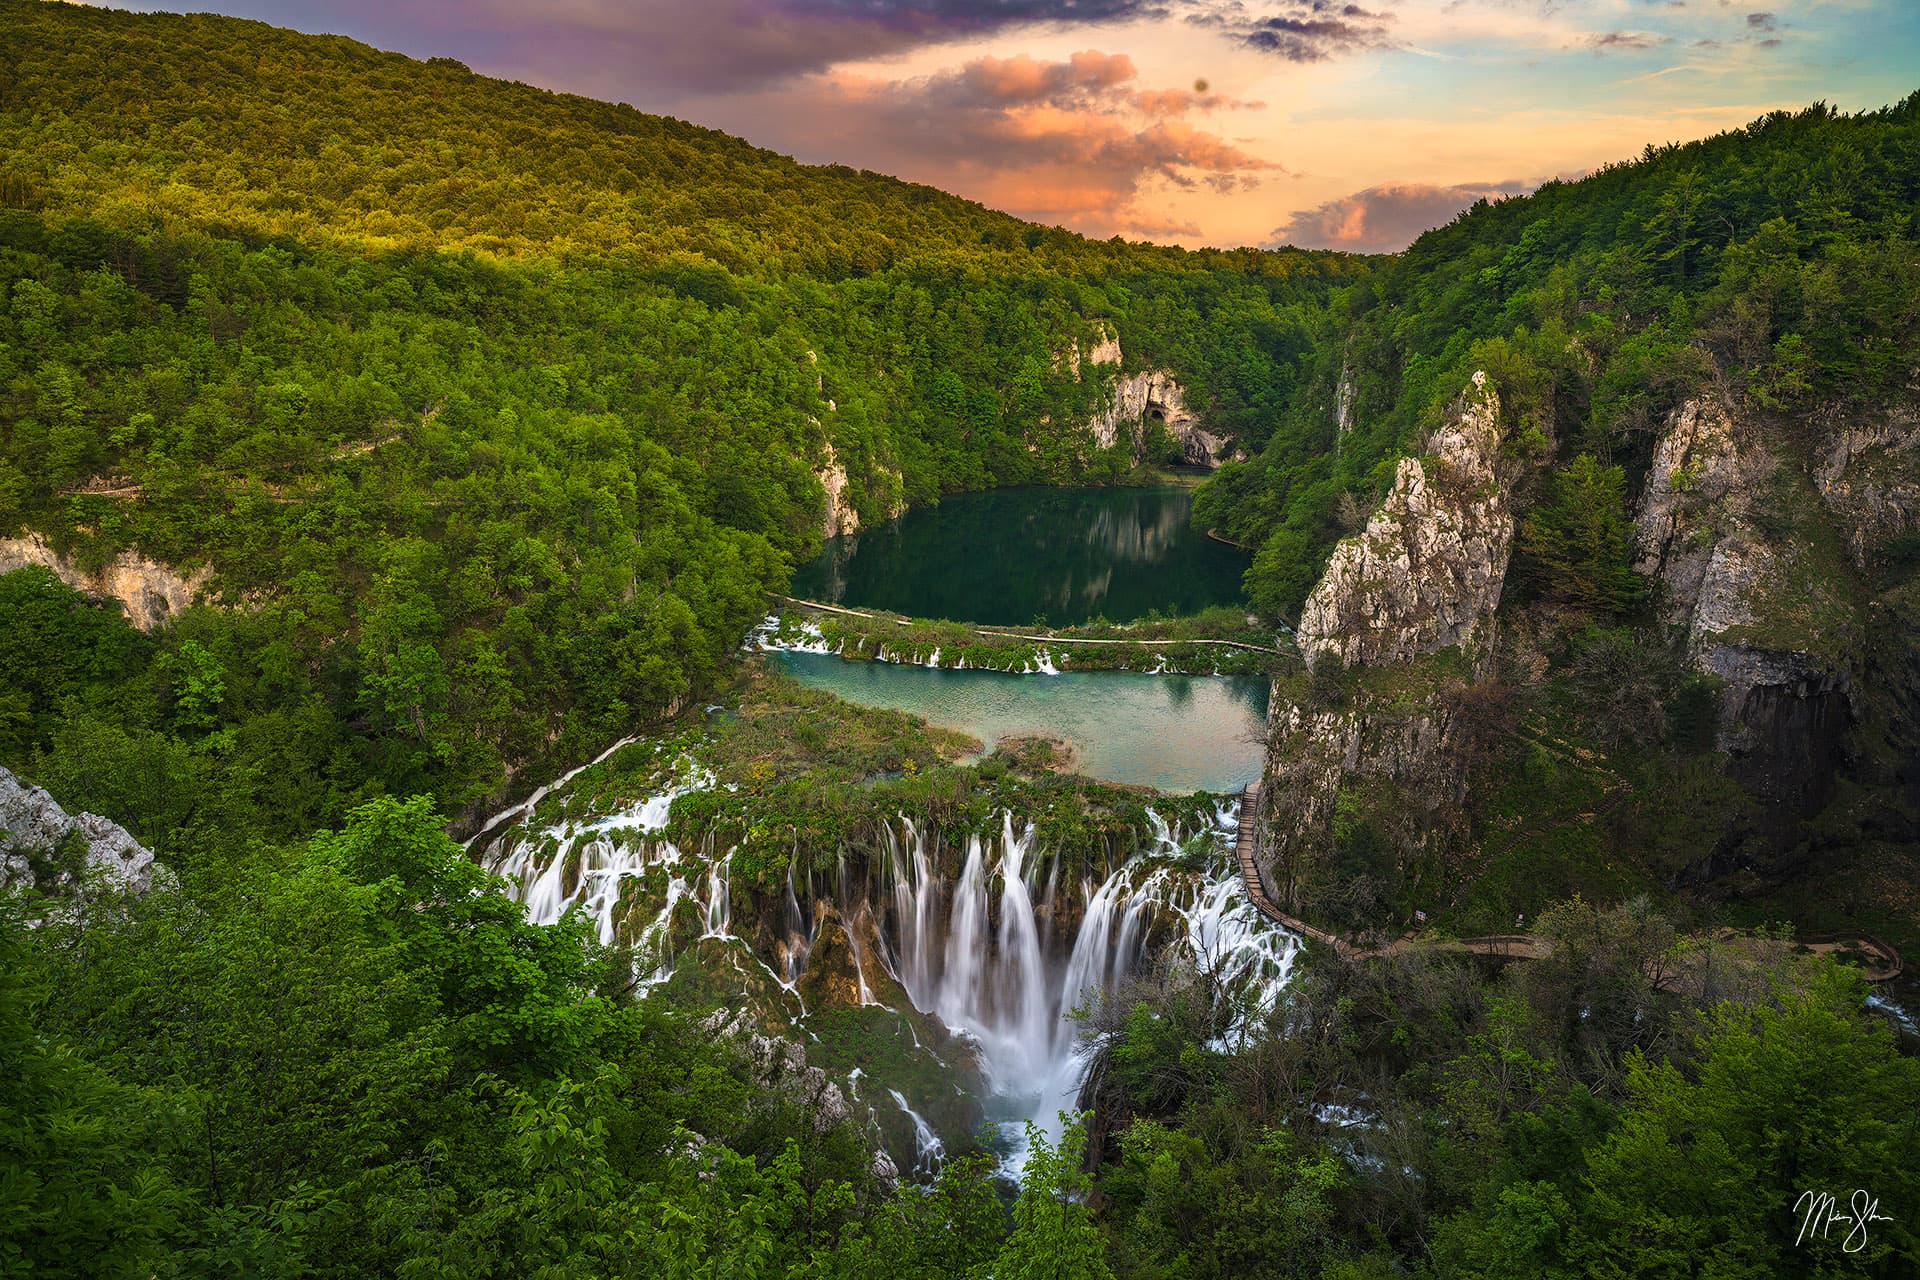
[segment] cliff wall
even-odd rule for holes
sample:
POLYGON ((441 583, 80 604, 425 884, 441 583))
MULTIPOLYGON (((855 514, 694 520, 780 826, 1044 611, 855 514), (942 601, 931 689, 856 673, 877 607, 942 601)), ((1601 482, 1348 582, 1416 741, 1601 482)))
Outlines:
POLYGON ((71 893, 88 877, 96 874, 109 882, 144 894, 163 871, 150 851, 139 844, 125 829, 105 818, 89 813, 69 815, 44 789, 24 783, 5 768, 0 768, 0 891, 28 886, 49 894, 71 893))
POLYGON ((184 573, 126 550, 98 571, 83 570, 72 558, 57 552, 36 532, 21 537, 0 539, 0 574, 35 564, 50 569, 70 586, 89 594, 121 601, 132 624, 145 631, 157 627, 192 604, 211 578, 211 569, 201 567, 184 573))
POLYGON ((1920 414, 1908 406, 1868 410, 1831 405, 1793 416, 1732 402, 1715 386, 1704 387, 1661 420, 1630 507, 1633 568, 1648 581, 1649 603, 1625 616, 1594 615, 1534 587, 1518 597, 1506 582, 1524 505, 1542 490, 1546 464, 1503 453, 1500 399, 1478 373, 1417 456, 1404 458, 1362 533, 1339 542, 1304 607, 1297 636, 1309 670, 1274 682, 1266 771, 1272 863, 1262 871, 1291 910, 1383 919, 1394 885, 1421 874, 1466 884, 1512 849, 1592 849, 1603 870, 1669 819, 1642 814, 1651 827, 1605 826, 1607 811, 1649 803, 1675 771, 1694 770, 1673 796, 1698 808, 1692 829, 1634 873, 1698 878, 1792 866, 1828 844, 1920 836, 1920 606, 1920 414), (1704 743, 1687 738, 1688 698, 1704 698, 1704 743), (1621 717, 1634 699, 1652 704, 1644 730, 1621 717), (1541 770, 1539 781, 1513 789, 1521 767, 1541 770), (1372 899, 1354 885, 1377 880, 1372 899))
POLYGON ((1332 658, 1347 666, 1396 662, 1449 647, 1484 648, 1499 603, 1515 527, 1497 473, 1499 446, 1499 401, 1482 372, 1478 374, 1446 423, 1428 438, 1425 458, 1401 458, 1392 488, 1359 535, 1341 541, 1303 609, 1296 637, 1310 666, 1332 658))

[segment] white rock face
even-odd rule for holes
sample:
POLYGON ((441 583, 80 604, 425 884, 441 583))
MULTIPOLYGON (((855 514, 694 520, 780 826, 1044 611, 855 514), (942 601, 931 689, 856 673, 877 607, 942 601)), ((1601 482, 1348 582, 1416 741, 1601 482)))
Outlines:
POLYGON ((808 1066, 804 1048, 796 1042, 758 1034, 751 1014, 745 1010, 731 1011, 720 1009, 700 1023, 701 1030, 717 1042, 731 1046, 749 1067, 753 1082, 762 1092, 777 1092, 811 1111, 815 1132, 826 1133, 848 1120, 851 1113, 840 1087, 828 1079, 822 1068, 808 1066))
POLYGON ((1351 367, 1343 364, 1336 387, 1334 406, 1334 417, 1337 435, 1344 437, 1351 427, 1353 420, 1352 416, 1357 390, 1351 367))
POLYGON ((823 536, 828 538, 858 532, 860 525, 859 514, 845 499, 848 477, 830 442, 826 448, 826 463, 814 473, 825 491, 825 508, 822 526, 823 536))
MULTIPOLYGON (((35 861, 47 868, 49 859, 72 834, 84 841, 83 868, 140 894, 150 890, 157 872, 164 873, 151 852, 140 845, 119 825, 93 814, 68 815, 44 789, 26 784, 6 769, 0 767, 0 890, 36 885, 35 861)), ((78 887, 72 868, 52 867, 39 878, 38 889, 53 895, 78 887)))
POLYGON ((1117 333, 1108 325, 1102 323, 1096 326, 1099 338, 1087 354, 1086 359, 1089 366, 1119 366, 1122 362, 1123 356, 1117 333))
POLYGON ((1636 516, 1638 543, 1637 572, 1666 584, 1665 620, 1697 632, 1694 616, 1703 599, 1708 601, 1708 625, 1715 631, 1748 620, 1740 603, 1765 550, 1747 546, 1744 495, 1772 469, 1772 460, 1750 448, 1744 455, 1737 444, 1730 411, 1722 400, 1715 396, 1689 399, 1670 416, 1658 441, 1636 516))
POLYGON ((130 623, 141 630, 152 629, 190 606, 212 576, 205 566, 184 574, 129 551, 123 552, 99 572, 84 572, 73 560, 54 551, 38 533, 29 533, 21 538, 0 539, 0 574, 31 565, 47 566, 71 587, 95 595, 117 599, 124 605, 130 623))
POLYGON ((1831 425, 1831 443, 1816 465, 1813 477, 1827 506, 1839 517, 1855 564, 1865 567, 1872 548, 1920 529, 1920 410, 1905 406, 1831 425))
MULTIPOLYGON (((1148 370, 1122 377, 1114 376, 1104 404, 1088 423, 1098 447, 1106 449, 1125 439, 1139 443, 1148 424, 1159 423, 1181 444, 1184 461, 1191 465, 1213 467, 1232 456, 1226 438, 1205 430, 1198 415, 1186 405, 1184 390, 1168 370, 1148 370)), ((1077 341, 1069 345, 1063 361, 1077 381, 1082 375, 1083 363, 1088 372, 1116 373, 1124 358, 1116 333, 1101 323, 1095 345, 1083 355, 1077 341)))
POLYGON ((1456 645, 1472 651, 1488 640, 1511 552, 1514 523, 1495 475, 1499 443, 1498 398, 1479 372, 1451 419, 1428 439, 1433 474, 1420 458, 1402 458, 1392 488, 1360 534, 1340 542, 1304 607, 1296 638, 1310 666, 1331 655, 1347 666, 1396 662, 1456 645))
POLYGON ((1072 340, 1064 353, 1055 353, 1054 366, 1056 372, 1064 365, 1076 381, 1081 380, 1083 364, 1092 368, 1121 365, 1123 357, 1117 334, 1105 321, 1094 321, 1093 326, 1095 337, 1093 346, 1083 353, 1077 338, 1072 340))
MULTIPOLYGON (((1664 621, 1683 629, 1688 658, 1695 669, 1718 678, 1721 688, 1716 747, 1731 755, 1748 788, 1765 797, 1805 803, 1823 796, 1820 761, 1833 755, 1850 719, 1853 644, 1830 632, 1853 615, 1842 584, 1803 563, 1810 550, 1798 541, 1769 539, 1755 523, 1752 506, 1782 465, 1715 391, 1682 403, 1664 423, 1636 514, 1639 572, 1662 583, 1664 621)), ((1860 456, 1898 443, 1879 433, 1842 434, 1816 478, 1829 505, 1857 538, 1860 524, 1847 516, 1846 502, 1879 512, 1898 508, 1861 480, 1860 456)))
MULTIPOLYGON (((847 494, 849 479, 843 463, 838 459, 832 445, 828 443, 825 450, 825 462, 814 473, 826 496, 821 529, 825 538, 858 533, 862 527, 860 516, 847 494)), ((905 510, 904 502, 894 501, 884 514, 887 519, 893 519, 905 510)), ((881 467, 882 472, 897 482, 899 473, 881 467)))

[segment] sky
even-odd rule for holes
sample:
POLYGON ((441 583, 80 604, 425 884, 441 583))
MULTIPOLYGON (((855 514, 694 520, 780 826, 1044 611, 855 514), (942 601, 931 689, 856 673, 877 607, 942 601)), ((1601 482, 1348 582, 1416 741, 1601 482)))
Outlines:
MULTIPOLYGON (((312 32, 338 33, 419 57, 454 56, 481 72, 678 116, 814 163, 841 163, 931 184, 1021 216, 1093 235, 1224 246, 1285 244, 1375 252, 1397 250, 1479 198, 1511 194, 1638 154, 1646 144, 1686 141, 1738 126, 1767 111, 1825 101, 1850 111, 1882 107, 1920 89, 1920 0, 211 0, 215 10, 312 32)), ((205 10, 202 1, 128 7, 205 10)))

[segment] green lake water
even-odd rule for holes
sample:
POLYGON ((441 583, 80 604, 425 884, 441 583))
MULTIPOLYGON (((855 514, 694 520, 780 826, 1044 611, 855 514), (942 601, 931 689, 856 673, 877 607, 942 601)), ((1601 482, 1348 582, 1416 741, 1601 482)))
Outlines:
POLYGON ((1172 792, 1239 790, 1257 777, 1261 767, 1268 692, 1264 679, 1164 676, 1111 672, 1069 672, 1057 675, 1018 675, 846 660, 830 655, 778 651, 769 660, 800 681, 858 704, 902 710, 979 738, 989 746, 1002 737, 1041 734, 1071 741, 1079 752, 1078 772, 1109 781, 1145 785, 1172 792))
POLYGON ((1241 579, 1249 563, 1247 555, 1208 538, 1188 524, 1192 489, 1167 486, 1150 488, 1027 488, 952 496, 933 508, 915 509, 885 526, 830 541, 821 555, 797 570, 791 590, 795 596, 855 607, 882 609, 920 618, 943 618, 993 624, 1076 624, 1098 615, 1116 623, 1135 620, 1149 613, 1184 614, 1241 600, 1241 579))

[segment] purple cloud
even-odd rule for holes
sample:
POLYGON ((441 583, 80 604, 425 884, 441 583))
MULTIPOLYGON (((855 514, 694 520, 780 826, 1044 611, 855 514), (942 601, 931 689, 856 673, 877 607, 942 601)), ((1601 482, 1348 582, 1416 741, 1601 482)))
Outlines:
POLYGON ((1188 15, 1188 22, 1221 30, 1242 45, 1294 62, 1318 62, 1342 54, 1393 46, 1387 27, 1393 15, 1338 0, 1287 0, 1279 5, 1270 4, 1251 11, 1239 2, 1223 7, 1206 6, 1188 15))
POLYGON ((1275 229, 1269 244, 1276 247, 1283 244, 1361 252, 1396 252, 1405 248, 1424 231, 1446 224, 1475 201, 1524 194, 1539 184, 1515 179, 1499 182, 1443 186, 1420 183, 1389 183, 1372 187, 1295 214, 1290 222, 1275 229))
POLYGON ((1132 61, 1124 55, 1087 51, 1062 60, 984 57, 931 76, 885 82, 833 73, 736 100, 727 107, 762 121, 756 140, 818 161, 857 157, 859 164, 952 190, 1022 216, 1093 234, 1198 236, 1193 223, 1171 219, 1141 198, 1154 189, 1233 191, 1253 183, 1279 166, 1187 121, 1190 113, 1258 106, 1201 90, 1142 88, 1132 61))
POLYGON ((1166 14, 1160 0, 556 0, 532 6, 520 0, 236 0, 221 7, 231 13, 315 32, 344 32, 382 47, 457 57, 480 69, 655 108, 692 96, 763 87, 848 62, 1017 27, 1086 27, 1166 14))

